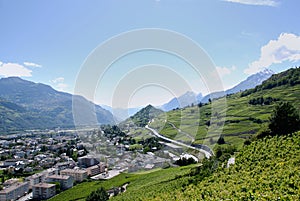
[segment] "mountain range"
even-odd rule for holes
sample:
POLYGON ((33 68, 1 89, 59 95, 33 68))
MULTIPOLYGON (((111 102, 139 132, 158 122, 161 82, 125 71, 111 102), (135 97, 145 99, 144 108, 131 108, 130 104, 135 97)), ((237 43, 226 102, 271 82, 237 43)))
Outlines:
POLYGON ((187 92, 181 96, 173 99, 159 107, 160 108, 165 111, 169 111, 178 108, 183 108, 190 105, 200 103, 198 102, 206 103, 211 99, 221 97, 227 94, 231 94, 235 93, 256 87, 258 85, 263 84, 261 83, 271 77, 274 73, 272 70, 268 69, 264 69, 264 70, 250 76, 245 80, 241 82, 235 86, 225 91, 215 92, 213 92, 203 97, 201 93, 197 94, 193 92, 187 92))
POLYGON ((96 105, 81 96, 73 95, 55 90, 51 87, 47 85, 24 80, 18 77, 0 78, 0 131, 10 131, 24 129, 35 129, 54 128, 61 127, 65 128, 74 127, 74 119, 77 126, 82 126, 102 124, 114 123, 114 119, 112 114, 98 105, 96 105), (73 113, 77 114, 75 118, 73 113))
MULTIPOLYGON (((18 77, 0 78, 0 132, 27 129, 34 129, 55 128, 59 127, 66 128, 77 126, 82 126, 104 124, 112 124, 116 122, 121 121, 133 115, 139 111, 141 107, 136 108, 122 109, 117 108, 115 109, 104 105, 100 106, 95 104, 80 96, 58 91, 47 85, 24 80, 18 77)), ((171 99, 169 102, 157 107, 164 111, 169 111, 178 108, 183 108, 187 106, 201 102, 208 102, 209 98, 213 99, 224 95, 234 93, 255 87, 271 76, 274 72, 267 69, 256 74, 252 75, 245 80, 234 87, 223 92, 215 92, 203 97, 201 93, 197 94, 193 92, 187 92, 180 97, 171 99)))
MULTIPOLYGON (((202 95, 202 93, 197 94, 193 92, 189 91, 178 97, 174 97, 168 102, 162 105, 155 107, 164 111, 170 111, 177 108, 181 108, 202 102, 203 103, 207 103, 211 99, 221 97, 227 94, 231 94, 253 88, 259 85, 273 75, 275 73, 269 69, 264 69, 264 70, 250 76, 245 80, 241 82, 235 86, 225 91, 219 92, 213 92, 205 96, 202 95)), ((112 113, 117 121, 120 122, 132 116, 136 113, 144 107, 131 108, 125 109, 127 108, 113 108, 109 106, 105 105, 100 106, 104 108, 112 113)))

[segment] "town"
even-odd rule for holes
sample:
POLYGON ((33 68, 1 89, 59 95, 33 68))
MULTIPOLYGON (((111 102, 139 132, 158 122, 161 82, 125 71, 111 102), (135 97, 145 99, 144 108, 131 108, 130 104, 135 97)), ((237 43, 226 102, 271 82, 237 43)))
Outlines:
POLYGON ((182 148, 174 145, 164 146, 165 142, 159 141, 154 137, 149 137, 138 142, 124 134, 117 126, 106 126, 101 129, 63 130, 30 131, 22 134, 17 134, 1 136, 0 141, 0 155, 1 159, 0 166, 1 167, 0 174, 2 184, 0 194, 0 200, 43 200, 48 199, 63 191, 68 189, 79 183, 89 181, 87 180, 109 179, 119 174, 124 171, 129 172, 133 172, 141 170, 147 170, 159 167, 168 167, 181 157, 172 153, 177 152, 183 152, 182 148))

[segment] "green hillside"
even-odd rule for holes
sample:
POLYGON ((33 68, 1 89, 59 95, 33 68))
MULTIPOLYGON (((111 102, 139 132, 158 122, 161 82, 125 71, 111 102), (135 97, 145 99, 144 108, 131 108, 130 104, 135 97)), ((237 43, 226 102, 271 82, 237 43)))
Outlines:
POLYGON ((269 119, 277 102, 284 101, 292 103, 296 108, 300 108, 300 85, 294 75, 298 75, 300 69, 296 68, 271 77, 255 90, 251 90, 227 96, 227 104, 226 111, 222 110, 217 113, 211 107, 220 107, 221 99, 213 100, 211 103, 168 112, 166 117, 163 113, 151 116, 149 112, 153 106, 147 107, 131 119, 142 126, 154 117, 150 127, 161 129, 160 133, 172 138, 183 140, 188 139, 187 135, 194 135, 196 139, 195 143, 201 143, 205 140, 213 145, 220 138, 213 132, 224 123, 223 134, 226 144, 215 146, 215 148, 224 148, 231 144, 239 147, 239 152, 220 156, 216 153, 217 159, 213 157, 198 164, 184 167, 175 167, 136 173, 123 173, 109 180, 84 182, 58 195, 50 200, 84 200, 93 191, 101 187, 105 188, 106 190, 128 184, 126 192, 111 198, 111 200, 238 200, 300 200, 300 132, 288 135, 263 138, 252 142, 250 145, 244 146, 244 141, 270 122, 269 119), (234 155, 236 163, 227 169, 226 165, 227 158, 234 155), (280 84, 274 84, 274 77, 278 80, 280 84), (208 128, 213 131, 206 137, 208 128), (289 79, 294 79, 296 82, 285 82, 289 79), (199 131, 193 133, 195 129, 199 131))
POLYGON ((235 164, 226 169, 225 163, 223 168, 220 164, 218 169, 210 176, 205 173, 211 169, 211 166, 204 166, 208 169, 201 168, 205 170, 199 173, 195 173, 200 164, 191 166, 152 170, 147 172, 129 173, 123 173, 109 180, 84 182, 66 191, 51 199, 51 201, 62 200, 84 200, 93 191, 101 187, 108 189, 128 184, 126 192, 111 198, 111 200, 193 200, 300 200, 300 132, 293 135, 269 138, 256 141, 245 147, 236 157, 235 164))
POLYGON ((178 189, 174 192, 162 193, 158 195, 156 200, 300 200, 300 132, 293 135, 269 138, 254 142, 239 153, 236 158, 236 164, 229 168, 224 169, 220 168, 217 172, 196 184, 193 184, 184 189, 178 189))
POLYGON ((164 112, 158 109, 157 109, 151 105, 149 105, 139 111, 134 115, 130 117, 130 121, 131 119, 135 124, 136 125, 142 127, 146 126, 150 120, 163 113, 164 112))
POLYGON ((212 113, 212 107, 218 107, 225 99, 217 99, 208 104, 203 104, 196 106, 175 110, 168 112, 162 116, 157 117, 154 122, 152 122, 150 126, 160 131, 160 133, 168 137, 185 141, 189 140, 183 137, 183 133, 187 133, 195 138, 194 144, 200 144, 204 142, 208 145, 214 145, 219 138, 218 134, 214 135, 214 132, 210 132, 208 136, 208 130, 212 131, 221 127, 224 122, 222 135, 224 135, 225 141, 227 143, 235 145, 239 149, 242 147, 245 140, 253 135, 267 123, 272 111, 277 103, 281 101, 286 101, 292 103, 296 108, 300 108, 300 74, 300 68, 293 68, 279 74, 274 75, 270 78, 254 89, 247 90, 241 93, 227 95, 226 100, 227 105, 226 109, 218 113, 212 113), (162 121, 167 116, 167 122, 162 121), (175 125, 177 128, 176 130, 171 124, 175 125), (180 127, 181 133, 178 130, 180 127))
POLYGON ((83 124, 84 125, 108 124, 109 123, 113 124, 114 120, 112 114, 106 110, 80 96, 76 96, 66 93, 57 91, 45 84, 31 82, 17 77, 0 78, 0 134, 5 134, 24 130, 35 129, 51 129, 59 127, 64 128, 74 128, 73 105, 75 102, 76 104, 75 110, 81 115, 77 115, 77 125, 83 124), (93 118, 86 118, 92 115, 95 111, 98 122, 92 122, 93 118))

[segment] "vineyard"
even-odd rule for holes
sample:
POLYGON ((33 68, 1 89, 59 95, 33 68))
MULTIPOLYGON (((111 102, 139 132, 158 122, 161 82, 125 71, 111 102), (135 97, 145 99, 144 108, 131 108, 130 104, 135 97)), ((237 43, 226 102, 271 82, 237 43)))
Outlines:
MULTIPOLYGON (((207 146, 213 146, 217 141, 220 135, 214 135, 214 132, 208 133, 208 130, 214 131, 218 126, 223 128, 222 133, 226 143, 234 145, 239 149, 243 148, 243 143, 249 138, 259 131, 264 125, 268 123, 270 116, 277 103, 283 101, 292 103, 296 108, 300 108, 299 96, 300 98, 300 84, 291 86, 289 85, 282 85, 271 89, 259 90, 251 93, 246 96, 242 96, 242 93, 233 94, 226 97, 227 106, 226 111, 222 111, 218 113, 212 113, 212 104, 205 104, 199 108, 198 106, 189 107, 168 112, 164 115, 158 116, 150 125, 150 127, 154 128, 167 137, 188 142, 189 138, 184 139, 183 134, 174 129, 169 123, 173 124, 184 133, 188 133, 195 138, 194 144, 202 144, 205 140, 207 146)), ((214 107, 217 107, 217 105, 224 100, 213 100, 214 107)))
POLYGON ((128 190, 124 193, 111 199, 114 200, 209 200, 300 200, 300 132, 293 135, 279 137, 267 138, 254 142, 250 145, 244 148, 236 157, 236 164, 229 168, 221 167, 212 175, 203 179, 196 184, 187 184, 192 179, 187 175, 183 177, 178 176, 168 181, 164 180, 158 182, 160 178, 156 178, 157 175, 147 175, 147 182, 142 180, 137 180, 128 186, 128 190))

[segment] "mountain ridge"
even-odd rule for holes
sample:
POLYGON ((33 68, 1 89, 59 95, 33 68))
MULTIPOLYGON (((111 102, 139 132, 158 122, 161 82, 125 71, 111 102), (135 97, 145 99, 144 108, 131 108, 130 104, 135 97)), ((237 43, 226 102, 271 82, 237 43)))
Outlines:
POLYGON ((108 111, 80 96, 58 91, 48 85, 25 80, 17 77, 0 78, 0 97, 1 101, 0 114, 2 118, 2 124, 6 126, 5 130, 32 129, 37 128, 42 129, 46 128, 65 127, 75 127, 73 113, 74 109, 73 105, 76 101, 78 108, 82 111, 82 115, 86 118, 76 118, 76 125, 95 125, 105 123, 114 123, 113 115, 108 111), (95 112, 96 114, 93 118, 91 114, 95 112), (15 109, 19 107, 19 111, 15 109))
POLYGON ((164 112, 161 110, 156 108, 150 104, 140 110, 132 116, 129 119, 133 121, 137 126, 143 127, 147 125, 149 121, 150 121, 155 117, 164 112))
POLYGON ((232 94, 247 90, 255 87, 263 83, 263 81, 264 81, 270 78, 274 73, 275 72, 269 69, 265 69, 257 73, 251 75, 244 80, 239 83, 233 87, 222 92, 222 91, 217 92, 213 92, 203 97, 201 101, 202 103, 206 103, 209 102, 209 99, 212 99, 221 97, 228 94, 232 94))

